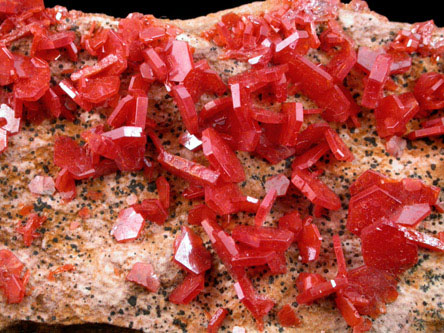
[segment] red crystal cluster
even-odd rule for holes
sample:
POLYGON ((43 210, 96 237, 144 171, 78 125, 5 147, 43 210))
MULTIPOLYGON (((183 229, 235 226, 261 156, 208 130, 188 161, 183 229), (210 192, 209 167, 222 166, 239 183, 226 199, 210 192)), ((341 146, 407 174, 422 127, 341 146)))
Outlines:
MULTIPOLYGON (((9 138, 19 132, 22 120, 37 124, 47 118, 76 119, 78 111, 108 110, 106 122, 81 133, 83 144, 67 136, 55 137, 53 163, 60 168, 53 186, 66 203, 76 197, 76 181, 101 177, 119 171, 142 171, 149 181, 153 180, 154 168, 159 167, 190 183, 182 193, 184 198, 205 200, 188 211, 188 226, 183 225, 173 245, 173 260, 185 273, 184 279, 168 296, 173 304, 189 304, 205 288, 205 273, 212 268, 212 258, 197 231, 204 229, 216 254, 232 277, 238 298, 255 318, 260 330, 264 319, 274 306, 274 302, 256 291, 248 274, 248 267, 261 266, 274 275, 287 272, 286 251, 296 243, 302 263, 315 262, 321 254, 322 237, 311 215, 302 219, 297 209, 279 218, 278 227, 265 226, 275 202, 297 188, 313 205, 313 215, 317 217, 342 208, 341 199, 319 178, 324 171, 315 167, 327 153, 337 161, 356 163, 352 151, 329 122, 358 127, 361 107, 374 109, 378 136, 387 139, 387 150, 399 155, 408 123, 414 118, 428 118, 432 110, 444 108, 444 73, 424 73, 416 81, 412 92, 389 94, 398 88, 391 76, 408 72, 412 66, 411 53, 435 57, 444 52, 444 45, 432 40, 436 28, 431 21, 413 25, 410 31, 401 30, 391 43, 380 49, 359 48, 336 21, 338 5, 336 0, 317 2, 306 0, 281 5, 261 15, 227 14, 203 35, 225 50, 222 58, 248 62, 249 69, 224 81, 206 60, 195 61, 193 47, 176 37, 181 31, 150 16, 135 13, 120 21, 116 29, 108 29, 92 23, 86 33, 75 32, 64 22, 72 15, 64 8, 45 9, 42 0, 7 1, 0 2, 0 85, 9 88, 0 98, 0 153, 6 150, 9 138), (152 86, 164 87, 176 105, 185 129, 177 140, 188 150, 202 153, 206 161, 202 164, 167 151, 158 135, 158 125, 150 113, 149 91, 152 86), (248 179, 238 154, 241 150, 276 164, 293 156, 291 178, 282 173, 264 181, 266 193, 262 200, 244 195, 239 185, 248 179), (80 50, 95 60, 92 65, 84 65, 62 80, 51 78, 50 63, 62 57, 76 63, 80 50), (356 102, 343 82, 355 69, 365 73, 362 100, 356 102), (217 223, 218 216, 230 221, 230 215, 240 212, 255 214, 252 225, 235 225, 230 234, 217 223), (287 96, 300 93, 317 103, 318 109, 304 109, 301 103, 287 101, 287 96), (13 43, 25 37, 32 39, 29 56, 12 51, 13 43), (314 48, 328 57, 327 64, 314 63, 308 55, 314 48), (156 153, 156 162, 145 157, 150 146, 156 153), (203 94, 212 98, 198 110, 203 94), (323 121, 313 123, 310 115, 320 115, 323 121)), ((397 276, 417 262, 418 247, 444 252, 443 236, 432 237, 415 229, 431 212, 432 207, 442 212, 438 189, 413 179, 393 180, 372 171, 366 171, 351 185, 347 229, 361 239, 364 265, 348 271, 339 236, 332 237, 338 270, 336 278, 328 280, 318 274, 302 272, 296 282, 298 304, 309 304, 334 293, 336 304, 347 323, 357 332, 370 330, 371 322, 362 316, 376 317, 385 311, 385 304, 396 299, 397 276)), ((169 182, 163 175, 155 180, 158 198, 134 202, 120 212, 110 234, 120 243, 138 241, 147 221, 161 225, 167 220, 171 203, 169 182)), ((30 272, 23 273, 24 266, 10 250, 0 250, 0 286, 9 304, 22 302, 30 272)), ((125 279, 156 293, 162 284, 150 263, 136 261, 125 279)), ((422 127, 407 134, 409 140, 444 135, 444 117, 422 121, 422 127)), ((31 245, 46 217, 32 214, 16 228, 27 247, 31 245)), ((277 314, 281 326, 297 326, 300 320, 291 305, 285 304, 277 314)), ((220 307, 208 323, 208 332, 216 332, 229 311, 220 307)), ((65 264, 51 273, 55 274, 75 268, 65 264)))

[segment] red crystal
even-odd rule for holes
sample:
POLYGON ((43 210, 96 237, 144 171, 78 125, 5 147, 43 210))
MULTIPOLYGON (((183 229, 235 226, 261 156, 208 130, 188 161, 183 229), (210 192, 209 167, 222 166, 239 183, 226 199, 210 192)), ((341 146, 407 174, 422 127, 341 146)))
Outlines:
POLYGON ((274 58, 277 62, 281 63, 285 63, 291 60, 295 54, 304 55, 308 52, 310 47, 309 42, 309 36, 307 32, 303 30, 296 30, 286 38, 281 41, 275 45, 275 53, 274 58))
POLYGON ((212 244, 214 250, 224 265, 231 276, 236 280, 237 280, 246 275, 245 269, 241 267, 234 267, 232 262, 233 258, 238 257, 240 253, 238 248, 233 238, 226 234, 222 229, 215 221, 209 220, 202 221, 202 226, 205 231, 209 237, 212 244))
POLYGON ((132 95, 128 95, 119 100, 117 105, 113 111, 110 115, 107 120, 107 124, 114 128, 119 127, 125 124, 129 119, 132 113, 134 107, 135 99, 132 95))
POLYGON ((351 103, 338 85, 334 83, 333 77, 324 70, 305 58, 300 56, 295 56, 289 63, 289 75, 295 83, 299 84, 301 91, 308 97, 314 100, 318 106, 324 109, 323 117, 329 121, 343 122, 347 120, 350 115, 351 109, 351 103))
POLYGON ((149 65, 158 80, 163 82, 166 79, 168 71, 167 66, 165 63, 156 51, 152 48, 149 48, 143 51, 143 55, 145 60, 149 65))
POLYGON ((412 229, 401 226, 397 228, 403 232, 404 232, 405 237, 419 246, 434 251, 440 252, 444 252, 444 242, 439 239, 420 232, 412 229))
POLYGON ((369 315, 374 318, 375 318, 382 313, 385 312, 385 303, 387 303, 395 301, 398 295, 396 285, 397 287, 397 281, 395 276, 388 272, 370 267, 364 265, 347 272, 348 284, 340 293, 349 299, 350 299, 360 314, 369 315))
POLYGON ((61 168, 66 168, 71 174, 75 179, 83 179, 88 178, 93 176, 95 172, 92 159, 90 155, 84 148, 78 145, 75 141, 70 138, 66 136, 60 136, 56 138, 54 146, 54 163, 61 168))
POLYGON ((177 236, 174 245, 174 261, 190 273, 200 274, 211 268, 211 254, 206 250, 200 237, 195 234, 191 229, 183 225, 181 229, 181 234, 177 236))
POLYGON ((220 215, 225 215, 233 213, 237 210, 233 200, 242 196, 236 184, 231 183, 227 183, 213 186, 205 186, 205 202, 209 208, 215 212, 220 215))
POLYGON ((338 294, 335 299, 335 303, 337 307, 340 311, 342 316, 345 320, 349 326, 354 327, 359 324, 363 321, 363 319, 359 314, 359 313, 351 301, 346 297, 340 294, 338 294))
POLYGON ((395 135, 403 135, 406 130, 406 125, 416 114, 419 110, 419 105, 413 94, 409 92, 399 95, 391 95, 386 97, 381 100, 378 106, 375 110, 376 126, 379 137, 385 137, 395 135))
POLYGON ((205 281, 204 274, 195 275, 195 274, 188 273, 187 275, 180 285, 177 286, 172 292, 169 297, 169 301, 175 304, 189 304, 204 288, 204 283, 205 281))
POLYGON ((436 126, 432 127, 428 127, 423 129, 416 130, 408 134, 408 139, 413 140, 420 138, 439 136, 440 136, 444 134, 444 126, 436 126))
POLYGON ((24 225, 20 222, 16 230, 19 233, 23 236, 23 241, 26 247, 27 246, 31 246, 34 239, 40 237, 40 233, 36 233, 36 229, 40 228, 42 224, 46 221, 46 217, 44 216, 40 216, 37 214, 30 214, 27 219, 24 225))
POLYGON ((9 50, 6 46, 1 46, 0 49, 0 86, 5 86, 10 84, 14 81, 15 77, 14 60, 14 56, 9 50))
POLYGON ((165 50, 168 63, 170 70, 169 69, 168 80, 175 82, 183 82, 183 81, 187 75, 194 67, 193 60, 189 44, 187 42, 178 40, 173 40, 165 50))
POLYGON ((143 165, 143 160, 145 152, 146 136, 143 132, 142 128, 131 126, 123 126, 102 134, 103 137, 111 139, 117 148, 115 151, 116 156, 114 159, 119 169, 123 171, 133 171, 142 169, 143 165))
POLYGON ((51 75, 48 63, 38 58, 32 58, 19 55, 14 55, 14 65, 18 78, 14 85, 14 94, 15 98, 25 101, 36 101, 42 97, 49 88, 49 86, 51 75))
POLYGON ((90 111, 92 108, 92 104, 86 101, 76 88, 73 85, 69 80, 65 79, 61 81, 60 81, 57 87, 65 94, 70 98, 85 111, 90 111))
POLYGON ((143 42, 148 43, 157 40, 162 39, 166 34, 165 28, 161 27, 150 26, 140 31, 139 36, 139 37, 143 42))
POLYGON ((383 96, 383 88, 386 81, 388 79, 390 67, 392 62, 392 58, 388 55, 384 54, 379 54, 376 58, 372 68, 365 86, 361 103, 364 106, 372 109, 378 106, 379 102, 383 96))
POLYGON ((257 227, 258 227, 262 226, 267 216, 270 212, 275 201, 277 197, 277 190, 273 188, 268 192, 267 192, 260 205, 255 216, 254 222, 257 227))
POLYGON ((156 185, 159 196, 159 199, 162 205, 165 209, 168 209, 170 205, 170 186, 168 182, 165 177, 161 176, 156 181, 156 185))
POLYGON ((151 221, 159 225, 161 225, 165 222, 168 217, 168 213, 158 199, 144 199, 141 204, 136 204, 132 206, 136 211, 142 215, 144 219, 151 221))
POLYGON ((23 299, 25 295, 25 288, 29 278, 29 271, 26 272, 22 279, 21 277, 24 267, 23 263, 8 249, 0 249, 0 289, 2 290, 8 304, 16 304, 20 303, 23 299))
POLYGON ((204 188, 198 185, 190 184, 182 193, 182 195, 186 198, 190 200, 197 199, 203 197, 204 197, 205 193, 204 188))
POLYGON ((206 120, 211 118, 218 114, 219 113, 231 107, 232 107, 232 98, 229 96, 225 97, 221 97, 216 99, 214 99, 205 104, 201 110, 199 116, 202 120, 206 120))
POLYGON ((282 109, 283 113, 285 116, 281 132, 279 143, 285 146, 293 146, 296 142, 298 137, 298 133, 303 123, 304 119, 303 107, 301 103, 284 103, 282 109))
POLYGON ((302 231, 303 225, 302 220, 298 211, 295 210, 283 216, 279 219, 279 227, 280 229, 289 230, 294 233, 294 239, 297 240, 300 238, 300 234, 302 231))
POLYGON ((81 80, 79 86, 79 91, 83 99, 87 102, 96 104, 104 102, 108 99, 117 94, 119 90, 120 84, 120 78, 117 76, 104 76, 106 77, 86 78, 81 80))
POLYGON ((347 285, 347 277, 337 277, 336 279, 318 283, 312 286, 312 287, 301 293, 296 297, 296 301, 300 304, 308 304, 318 299, 323 298, 333 293, 334 293, 343 288, 347 285))
POLYGON ((70 201, 75 198, 76 194, 76 187, 74 178, 72 177, 67 168, 63 168, 59 173, 56 178, 55 183, 55 187, 60 194, 64 201, 70 201))
POLYGON ((291 231, 283 229, 265 227, 251 226, 244 226, 238 225, 233 229, 232 234, 233 239, 237 241, 253 248, 257 248, 264 251, 275 251, 282 252, 286 251, 293 241, 294 235, 291 231))
POLYGON ((71 80, 75 82, 80 80, 80 79, 92 77, 100 73, 105 71, 119 60, 119 58, 114 54, 110 54, 101 59, 95 64, 91 66, 85 66, 81 69, 75 72, 70 76, 71 80))
POLYGON ((208 206, 204 204, 200 204, 200 205, 194 207, 188 211, 188 223, 192 225, 200 225, 203 220, 208 219, 214 221, 216 220, 216 213, 211 210, 208 206))
POLYGON ((171 90, 173 97, 177 105, 183 121, 186 128, 190 134, 197 134, 199 129, 198 122, 198 117, 193 100, 187 89, 182 85, 176 85, 171 90))
POLYGON ((301 154, 303 153, 313 146, 318 144, 324 139, 326 130, 331 127, 325 122, 319 122, 321 123, 310 124, 306 129, 299 133, 298 140, 295 146, 296 150, 296 154, 301 154))
POLYGON ((338 268, 337 272, 337 276, 346 276, 347 272, 346 264, 340 238, 338 235, 334 235, 333 238, 333 244, 338 268))
POLYGON ((330 147, 327 142, 323 141, 317 145, 303 153, 303 154, 296 157, 293 161, 292 165, 292 169, 296 168, 303 169, 307 169, 315 165, 320 159, 323 156, 330 151, 330 147))
POLYGON ((421 75, 420 77, 416 82, 414 89, 414 94, 420 105, 421 110, 429 110, 440 109, 444 107, 444 75, 439 73, 433 72, 429 72, 421 75))
POLYGON ((364 228, 361 233, 361 241, 362 253, 364 261, 367 266, 398 274, 414 265, 417 261, 417 246, 405 236, 404 232, 399 229, 394 222, 382 220, 381 222, 370 225, 364 228))
POLYGON ((301 322, 294 309, 288 303, 281 308, 277 314, 280 325, 284 327, 291 327, 298 326, 301 322))
POLYGON ((242 164, 241 164, 236 155, 231 149, 213 128, 207 128, 202 133, 202 140, 203 152, 210 162, 213 167, 221 173, 221 176, 224 181, 237 183, 245 180, 245 175, 242 164))
POLYGON ((308 200, 322 207, 332 210, 338 210, 341 206, 340 198, 323 183, 312 175, 310 172, 296 168, 293 170, 291 182, 306 196, 308 200))
POLYGON ((260 204, 259 200, 250 196, 239 196, 231 199, 231 201, 234 207, 234 212, 246 212, 255 213, 258 211, 260 204))
POLYGON ((253 286, 248 278, 244 276, 235 283, 234 287, 236 291, 237 295, 239 299, 249 310, 257 321, 258 329, 262 331, 263 325, 263 317, 274 307, 274 302, 262 296, 258 295, 255 291, 253 286))
POLYGON ((143 287, 152 292, 157 293, 160 287, 160 282, 158 278, 154 272, 152 265, 147 263, 138 262, 134 264, 126 278, 127 281, 133 282, 143 287))
POLYGON ((208 324, 207 329, 207 333, 217 333, 219 329, 222 325, 223 320, 224 320, 228 313, 228 310, 224 308, 219 308, 211 318, 208 324))
POLYGON ((424 219, 431 214, 431 206, 427 203, 421 203, 419 204, 405 205, 392 214, 391 219, 394 222, 401 225, 411 227, 415 227, 424 219))
POLYGON ((352 153, 342 140, 338 134, 332 129, 330 128, 326 130, 325 135, 326 140, 330 148, 330 149, 337 160, 342 161, 353 161, 354 157, 352 153))
POLYGON ((145 221, 142 215, 135 210, 135 209, 131 207, 123 210, 119 213, 118 218, 116 222, 111 231, 111 235, 113 235, 117 242, 126 242, 134 240, 138 238, 145 224, 145 221))
POLYGON ((157 158, 159 162, 165 169, 178 176, 192 182, 198 183, 202 185, 215 185, 220 175, 219 171, 214 171, 197 163, 183 158, 179 156, 173 155, 165 151, 161 151, 157 158))
POLYGON ((300 255, 302 259, 300 260, 304 263, 312 262, 318 259, 321 250, 322 238, 318 229, 316 225, 312 223, 308 224, 309 225, 304 225, 297 240, 300 255))
POLYGON ((283 174, 279 174, 275 176, 274 176, 266 181, 264 186, 267 193, 268 193, 272 190, 270 189, 275 189, 276 191, 277 196, 285 196, 287 192, 288 188, 290 184, 290 180, 283 174))
POLYGON ((265 109, 261 109, 253 107, 250 110, 250 116, 255 120, 259 122, 271 124, 279 124, 284 122, 285 117, 286 116, 281 113, 279 113, 265 109))
POLYGON ((349 206, 347 224, 347 229, 353 233, 359 235, 362 229, 378 221, 383 217, 388 217, 401 208, 402 204, 398 199, 386 191, 375 185, 374 185, 366 189, 353 196, 350 201, 349 206))

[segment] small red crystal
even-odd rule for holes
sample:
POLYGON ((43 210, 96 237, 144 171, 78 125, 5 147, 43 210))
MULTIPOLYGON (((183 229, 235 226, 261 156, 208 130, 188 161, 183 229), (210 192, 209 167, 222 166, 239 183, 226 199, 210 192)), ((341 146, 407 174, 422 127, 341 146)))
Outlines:
POLYGON ((224 308, 219 308, 216 312, 211 318, 208 324, 207 329, 207 333, 217 333, 219 329, 222 325, 223 320, 224 320, 228 313, 228 310, 224 308))
POLYGON ((284 327, 293 327, 298 326, 301 322, 295 311, 291 306, 290 304, 285 304, 277 314, 280 325, 284 327))
POLYGON ((111 235, 113 235, 117 242, 126 242, 134 240, 138 238, 145 224, 145 221, 142 215, 135 210, 135 209, 130 207, 123 210, 119 213, 116 223, 113 227, 111 231, 111 235))
POLYGON ((157 293, 160 287, 160 282, 158 278, 154 272, 152 265, 147 263, 138 262, 134 264, 129 273, 126 277, 126 280, 133 282, 143 287, 152 292, 157 293))
POLYGON ((189 272, 180 285, 177 286, 172 292, 169 297, 169 301, 175 304, 188 304, 204 289, 204 285, 205 279, 204 274, 196 275, 189 272))

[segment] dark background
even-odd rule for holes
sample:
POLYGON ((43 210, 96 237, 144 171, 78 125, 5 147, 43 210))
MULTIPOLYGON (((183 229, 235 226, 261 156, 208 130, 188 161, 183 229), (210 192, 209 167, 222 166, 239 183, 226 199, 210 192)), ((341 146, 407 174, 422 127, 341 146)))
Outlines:
MULTIPOLYGON (((175 1, 167 0, 60 0, 45 0, 46 7, 51 7, 58 4, 66 7, 69 9, 76 9, 88 12, 104 13, 113 16, 120 17, 124 17, 129 13, 137 11, 146 14, 152 14, 157 17, 179 18, 184 19, 200 16, 223 9, 227 9, 251 2, 252 0, 179 0, 175 1)), ((444 16, 438 6, 440 0, 418 0, 414 1, 404 0, 368 0, 369 8, 388 17, 391 21, 408 22, 413 23, 433 19, 438 26, 444 26, 444 16)), ((343 0, 344 3, 349 1, 343 0)))

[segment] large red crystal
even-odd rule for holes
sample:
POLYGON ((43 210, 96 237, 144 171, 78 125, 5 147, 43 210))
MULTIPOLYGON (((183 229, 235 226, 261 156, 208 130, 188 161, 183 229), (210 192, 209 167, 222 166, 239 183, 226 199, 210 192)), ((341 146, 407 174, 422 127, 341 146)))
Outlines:
POLYGON ((362 253, 364 261, 367 266, 398 274, 414 265, 417 261, 417 247, 413 241, 409 240, 403 232, 392 221, 383 221, 368 226, 361 231, 361 239, 362 253))

